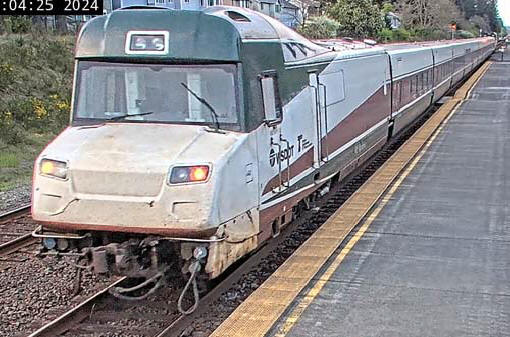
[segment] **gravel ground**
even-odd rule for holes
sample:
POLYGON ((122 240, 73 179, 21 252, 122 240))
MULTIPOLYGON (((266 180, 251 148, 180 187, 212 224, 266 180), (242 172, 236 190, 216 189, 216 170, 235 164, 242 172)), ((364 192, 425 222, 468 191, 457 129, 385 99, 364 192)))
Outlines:
POLYGON ((7 212, 7 211, 15 209, 24 205, 30 203, 31 197, 31 185, 22 185, 8 191, 0 192, 0 213, 7 212))
POLYGON ((101 278, 88 272, 83 272, 82 285, 83 289, 78 297, 72 297, 75 272, 74 268, 64 261, 49 257, 42 259, 34 257, 32 253, 19 253, 8 256, 10 261, 0 261, 0 336, 25 336, 79 303, 89 296, 111 283, 112 279, 101 278), (23 262, 13 262, 16 260, 26 260, 23 262))

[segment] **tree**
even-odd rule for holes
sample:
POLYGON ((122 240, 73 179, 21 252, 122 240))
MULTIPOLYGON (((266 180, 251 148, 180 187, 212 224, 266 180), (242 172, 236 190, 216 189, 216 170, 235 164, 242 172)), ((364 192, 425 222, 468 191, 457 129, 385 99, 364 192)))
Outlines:
POLYGON ((68 32, 67 21, 67 17, 63 15, 56 15, 55 18, 55 23, 56 29, 58 33, 66 33, 68 32))
POLYGON ((402 16, 404 24, 407 28, 422 30, 446 30, 451 23, 455 23, 460 20, 462 16, 458 8, 452 0, 437 0, 433 1, 427 0, 400 0, 396 2, 398 11, 402 16))
POLYGON ((375 37, 385 25, 385 21, 378 5, 369 0, 339 0, 327 10, 328 16, 339 22, 339 31, 340 35, 364 38, 367 37, 375 37))
MULTIPOLYGON (((497 0, 456 0, 456 3, 463 13, 466 19, 471 20, 474 16, 480 17, 490 25, 490 29, 486 32, 491 32, 495 31, 498 32, 502 30, 502 24, 500 23, 500 19, 497 4, 497 0)), ((482 24, 478 18, 472 23, 477 23, 482 24)))
POLYGON ((492 31, 491 27, 487 19, 487 17, 483 17, 478 15, 473 15, 469 20, 472 24, 476 26, 478 29, 483 31, 484 32, 488 33, 492 31))

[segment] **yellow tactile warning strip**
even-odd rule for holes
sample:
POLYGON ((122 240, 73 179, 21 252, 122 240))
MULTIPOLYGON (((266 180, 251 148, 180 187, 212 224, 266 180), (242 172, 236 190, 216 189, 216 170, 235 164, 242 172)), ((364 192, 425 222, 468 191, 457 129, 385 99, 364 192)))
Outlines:
MULTIPOLYGON (((331 256, 354 227, 362 221, 402 172, 413 160, 443 122, 469 94, 471 89, 486 71, 492 62, 487 62, 458 90, 454 98, 446 103, 382 166, 374 174, 370 179, 343 204, 290 258, 236 309, 211 335, 215 337, 253 337, 266 335, 283 313, 331 256)), ((328 271, 331 275, 352 247, 364 233, 378 213, 377 209, 363 225, 317 283, 310 290, 305 297, 294 309, 284 324, 279 334, 284 337, 311 301, 320 291, 327 280, 328 271)))

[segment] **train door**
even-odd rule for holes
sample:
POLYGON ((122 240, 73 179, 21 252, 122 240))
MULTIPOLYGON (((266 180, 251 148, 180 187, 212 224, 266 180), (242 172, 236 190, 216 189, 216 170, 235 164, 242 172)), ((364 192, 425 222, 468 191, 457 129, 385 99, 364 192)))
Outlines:
POLYGON ((315 123, 315 136, 316 150, 314 156, 314 163, 316 168, 319 168, 330 160, 330 156, 332 151, 329 147, 328 135, 331 130, 330 119, 328 112, 329 107, 342 101, 345 99, 345 93, 343 77, 344 77, 342 69, 331 69, 319 74, 316 72, 309 73, 309 84, 313 92, 313 107, 315 123))
POLYGON ((311 72, 309 75, 309 84, 312 89, 312 99, 313 103, 312 106, 314 117, 314 142, 315 146, 314 157, 314 168, 319 169, 328 159, 327 136, 328 127, 327 122, 327 105, 325 101, 327 97, 326 89, 326 85, 321 83, 317 72, 311 72))

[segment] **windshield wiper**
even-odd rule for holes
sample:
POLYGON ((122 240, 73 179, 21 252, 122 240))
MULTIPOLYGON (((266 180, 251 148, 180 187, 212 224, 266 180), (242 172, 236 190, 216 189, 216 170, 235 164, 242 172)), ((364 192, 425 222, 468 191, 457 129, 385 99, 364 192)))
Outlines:
POLYGON ((214 108, 203 98, 199 96, 193 91, 183 82, 181 82, 181 85, 188 91, 199 101, 207 107, 211 112, 212 117, 215 124, 215 128, 217 132, 220 128, 220 124, 219 123, 218 116, 214 108))
POLYGON ((109 118, 105 120, 110 121, 121 120, 128 117, 139 116, 149 115, 155 113, 152 111, 148 111, 150 112, 146 112, 131 114, 126 114, 109 118))

